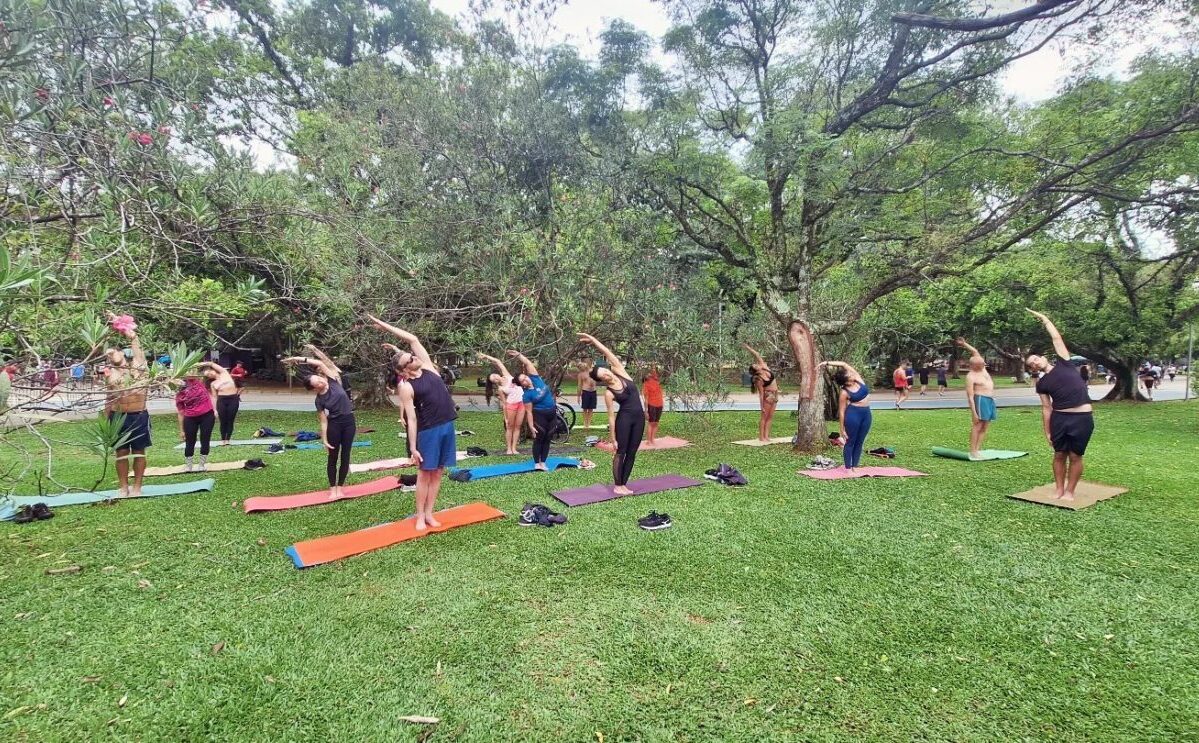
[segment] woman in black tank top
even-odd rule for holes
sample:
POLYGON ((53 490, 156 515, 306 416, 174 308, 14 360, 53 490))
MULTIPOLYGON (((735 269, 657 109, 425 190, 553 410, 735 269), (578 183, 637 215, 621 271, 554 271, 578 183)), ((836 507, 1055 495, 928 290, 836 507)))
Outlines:
POLYGON ((595 367, 590 372, 592 379, 605 386, 605 399, 608 412, 609 438, 614 447, 613 466, 614 494, 628 495, 633 493, 627 486, 641 441, 645 425, 645 413, 638 388, 619 357, 590 334, 579 333, 580 341, 594 346, 608 360, 609 368, 595 367), (616 405, 618 409, 614 417, 612 411, 616 405))

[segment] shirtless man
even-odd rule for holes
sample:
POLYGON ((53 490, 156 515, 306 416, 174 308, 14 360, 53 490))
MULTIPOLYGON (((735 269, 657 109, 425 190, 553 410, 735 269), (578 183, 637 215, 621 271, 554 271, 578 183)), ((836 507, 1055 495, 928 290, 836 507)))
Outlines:
POLYGON ((993 398, 994 382, 986 367, 986 362, 978 350, 959 337, 956 342, 961 347, 970 352, 969 371, 966 378, 966 395, 972 418, 972 428, 970 442, 970 459, 976 460, 981 458, 980 451, 990 423, 997 419, 997 409, 993 398))
POLYGON ((151 428, 149 415, 146 406, 147 397, 146 378, 148 371, 148 364, 135 330, 129 329, 122 332, 130 341, 132 359, 127 359, 123 351, 112 348, 106 349, 107 367, 104 380, 108 390, 104 411, 109 421, 119 414, 124 414, 125 418, 121 430, 128 437, 116 451, 116 465, 119 487, 119 497, 140 497, 146 464, 145 450, 151 445, 151 428), (130 458, 133 458, 134 482, 131 489, 129 485, 130 458))
POLYGON ((579 370, 577 375, 578 397, 583 414, 583 426, 585 430, 590 429, 592 416, 597 406, 597 385, 590 375, 592 364, 588 359, 581 359, 578 365, 579 370))

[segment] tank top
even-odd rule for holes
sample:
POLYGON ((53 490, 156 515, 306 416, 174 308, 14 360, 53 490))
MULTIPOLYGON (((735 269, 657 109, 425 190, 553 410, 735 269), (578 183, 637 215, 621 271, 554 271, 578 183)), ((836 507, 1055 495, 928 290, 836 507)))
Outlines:
POLYGON ((505 397, 506 403, 510 405, 515 404, 519 404, 523 402, 524 389, 519 385, 513 382, 505 389, 505 397))
POLYGON ((639 416, 645 415, 639 392, 633 381, 624 377, 619 377, 624 384, 624 389, 618 392, 614 390, 612 392, 614 400, 619 404, 618 416, 623 416, 627 414, 635 414, 639 416))
POLYGON ((851 393, 847 391, 848 401, 851 403, 856 403, 861 401, 869 395, 870 391, 868 386, 863 382, 860 381, 858 391, 851 393))
POLYGON ((412 387, 418 431, 429 429, 456 419, 457 415, 451 394, 440 376, 428 369, 424 369, 419 377, 406 380, 412 387))

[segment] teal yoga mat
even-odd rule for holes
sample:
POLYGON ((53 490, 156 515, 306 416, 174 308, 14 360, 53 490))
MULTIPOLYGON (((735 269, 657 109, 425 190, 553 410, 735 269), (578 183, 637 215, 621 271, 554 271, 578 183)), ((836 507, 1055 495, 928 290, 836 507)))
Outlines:
MULTIPOLYGON (((451 478, 459 472, 469 473, 468 481, 515 474, 535 472, 535 464, 533 460, 529 460, 521 462, 487 465, 469 468, 455 468, 450 471, 451 478)), ((579 459, 564 457, 551 457, 546 460, 546 465, 549 471, 553 471, 561 467, 579 467, 579 459)))
MULTIPOLYGON (((64 506, 90 504, 110 500, 130 500, 130 497, 118 498, 118 490, 107 490, 103 491, 71 493, 40 496, 15 496, 11 498, 12 512, 0 508, 0 520, 11 519, 16 510, 24 506, 44 502, 53 509, 64 506)), ((211 491, 215 485, 215 480, 211 478, 190 482, 161 485, 144 485, 140 498, 145 498, 184 494, 206 491, 211 491)))
POLYGON ((934 447, 931 452, 936 456, 965 461, 982 461, 1012 459, 1027 456, 1027 452, 1000 450, 980 450, 980 458, 972 460, 968 452, 954 449, 939 447, 934 447))

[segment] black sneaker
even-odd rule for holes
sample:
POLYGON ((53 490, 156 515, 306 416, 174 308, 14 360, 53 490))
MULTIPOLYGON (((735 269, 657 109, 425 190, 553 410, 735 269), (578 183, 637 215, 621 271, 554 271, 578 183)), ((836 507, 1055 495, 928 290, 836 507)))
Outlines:
POLYGON ((637 520, 639 525, 644 523, 655 522, 660 518, 660 514, 655 511, 651 511, 647 516, 642 517, 637 520))
POLYGON ((536 507, 532 504, 526 503, 522 508, 520 517, 517 522, 519 526, 533 526, 538 525, 538 521, 536 513, 536 507))
POLYGON ((416 485, 418 479, 417 475, 407 474, 403 474, 399 476, 399 480, 402 486, 411 487, 416 485))
POLYGON ((639 522, 639 526, 644 530, 652 531, 668 529, 672 526, 672 522, 668 514, 660 514, 652 513, 650 517, 646 517, 646 519, 639 522))
POLYGON ((33 522, 37 519, 31 506, 24 506, 12 519, 15 523, 22 524, 33 522))
POLYGON ((54 517, 53 511, 44 503, 38 503, 33 505, 32 510, 33 516, 38 520, 47 520, 54 517))
POLYGON ((567 518, 565 515, 554 512, 551 512, 549 516, 549 520, 552 524, 557 525, 562 525, 567 523, 567 518))
POLYGON ((456 470, 450 474, 450 479, 451 479, 457 482, 466 482, 470 481, 472 474, 469 469, 459 469, 461 470, 456 470))
POLYGON ((266 464, 260 459, 252 459, 246 461, 244 465, 244 469, 249 470, 256 470, 261 469, 266 467, 266 464))
POLYGON ((547 507, 541 504, 536 504, 533 509, 538 523, 540 526, 547 527, 552 527, 555 523, 552 519, 553 512, 547 507))
POLYGON ((285 450, 283 444, 273 444, 268 447, 267 452, 269 454, 274 454, 283 453, 285 450))

